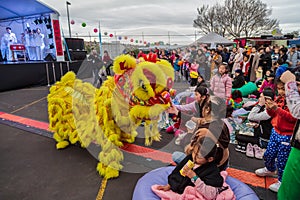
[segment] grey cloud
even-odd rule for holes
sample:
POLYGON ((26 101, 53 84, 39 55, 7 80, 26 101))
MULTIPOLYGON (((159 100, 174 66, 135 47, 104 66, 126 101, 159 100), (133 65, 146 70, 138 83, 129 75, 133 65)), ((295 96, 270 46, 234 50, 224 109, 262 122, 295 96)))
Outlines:
MULTIPOLYGON (((112 0, 103 0, 99 1, 93 0, 69 0, 72 4, 70 7, 70 17, 75 20, 76 24, 72 26, 73 32, 76 32, 84 34, 88 31, 92 32, 91 27, 97 27, 100 20, 101 22, 101 28, 106 31, 111 32, 128 32, 128 31, 132 32, 136 31, 141 32, 141 28, 146 30, 143 32, 156 32, 153 30, 157 29, 157 33, 163 32, 174 31, 181 32, 185 34, 194 32, 193 21, 197 16, 197 8, 204 4, 211 5, 220 1, 214 0, 189 0, 185 1, 171 0, 132 0, 128 1, 112 0), (83 22, 87 22, 87 27, 84 29, 79 25, 83 22)), ((280 27, 292 29, 293 28, 297 30, 300 25, 300 21, 298 16, 298 8, 300 8, 300 2, 293 0, 262 0, 273 10, 271 18, 279 19, 280 23, 280 27)), ((66 9, 65 1, 49 0, 40 0, 51 6, 60 12, 62 24, 64 29, 67 30, 66 9)))

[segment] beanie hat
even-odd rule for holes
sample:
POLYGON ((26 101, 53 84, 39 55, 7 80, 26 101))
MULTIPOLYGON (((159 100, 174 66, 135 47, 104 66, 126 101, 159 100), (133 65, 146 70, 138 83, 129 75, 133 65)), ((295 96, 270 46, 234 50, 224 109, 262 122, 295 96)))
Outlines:
POLYGON ((235 72, 241 74, 243 73, 241 69, 236 69, 235 72))

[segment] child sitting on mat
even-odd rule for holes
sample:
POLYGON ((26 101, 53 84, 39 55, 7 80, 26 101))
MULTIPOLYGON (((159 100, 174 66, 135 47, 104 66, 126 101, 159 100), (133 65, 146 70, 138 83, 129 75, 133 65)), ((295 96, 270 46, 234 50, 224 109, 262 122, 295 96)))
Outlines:
POLYGON ((168 185, 159 185, 155 188, 158 190, 168 191, 171 190, 176 193, 182 194, 187 186, 194 186, 198 193, 199 193, 206 199, 215 199, 219 193, 227 189, 223 187, 224 180, 220 173, 217 165, 222 158, 223 154, 223 149, 218 146, 210 137, 206 137, 196 136, 186 148, 186 153, 187 155, 182 162, 180 162, 168 177, 168 185), (188 164, 192 164, 194 166, 188 166, 188 164))

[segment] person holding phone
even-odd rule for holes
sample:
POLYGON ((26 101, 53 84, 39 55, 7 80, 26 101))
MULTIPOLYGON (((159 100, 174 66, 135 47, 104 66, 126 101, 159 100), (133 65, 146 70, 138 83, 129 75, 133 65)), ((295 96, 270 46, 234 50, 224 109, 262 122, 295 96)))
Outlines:
POLYGON ((296 123, 296 119, 292 115, 289 110, 286 103, 284 83, 278 79, 276 85, 277 87, 278 97, 274 100, 265 97, 265 103, 268 115, 272 117, 272 122, 273 127, 268 145, 263 157, 265 166, 266 167, 258 169, 254 172, 259 176, 271 176, 275 175, 276 168, 278 171, 278 182, 274 183, 269 186, 269 189, 274 192, 278 192, 281 184, 283 172, 291 149, 290 140, 293 133, 293 130, 296 123))
POLYGON ((267 147, 273 127, 271 123, 271 118, 267 112, 265 102, 270 100, 274 100, 275 94, 271 88, 265 88, 263 92, 261 93, 257 103, 251 110, 248 116, 249 123, 245 124, 248 126, 253 127, 254 132, 254 136, 250 136, 239 134, 236 135, 237 145, 236 150, 241 152, 245 152, 248 157, 254 157, 258 159, 263 159, 263 155, 264 151, 267 147))

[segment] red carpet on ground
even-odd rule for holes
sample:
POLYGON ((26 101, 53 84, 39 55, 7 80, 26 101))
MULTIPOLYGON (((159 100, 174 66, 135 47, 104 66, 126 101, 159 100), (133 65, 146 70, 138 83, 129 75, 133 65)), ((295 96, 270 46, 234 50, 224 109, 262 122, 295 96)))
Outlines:
MULTIPOLYGON (((134 144, 126 144, 121 148, 125 151, 129 153, 159 161, 168 164, 173 164, 171 152, 169 153, 141 146, 134 144)), ((228 168, 227 170, 230 176, 235 178, 245 183, 256 187, 267 188, 273 183, 277 181, 277 179, 268 177, 259 177, 255 175, 255 173, 245 171, 237 169, 232 168, 228 168)), ((22 124, 23 125, 39 129, 48 131, 49 124, 48 123, 30 119, 10 114, 4 112, 0 112, 0 120, 6 120, 22 124)))

